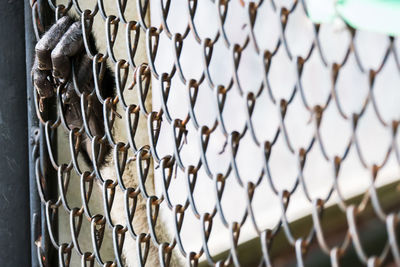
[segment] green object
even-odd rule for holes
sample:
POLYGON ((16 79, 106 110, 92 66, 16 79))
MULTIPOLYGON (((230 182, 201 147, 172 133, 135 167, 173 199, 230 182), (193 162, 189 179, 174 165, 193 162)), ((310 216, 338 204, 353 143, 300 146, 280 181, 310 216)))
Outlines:
POLYGON ((331 23, 339 17, 345 21, 349 25, 354 28, 368 31, 377 32, 393 36, 400 36, 400 0, 306 0, 308 12, 308 15, 314 23, 331 23))

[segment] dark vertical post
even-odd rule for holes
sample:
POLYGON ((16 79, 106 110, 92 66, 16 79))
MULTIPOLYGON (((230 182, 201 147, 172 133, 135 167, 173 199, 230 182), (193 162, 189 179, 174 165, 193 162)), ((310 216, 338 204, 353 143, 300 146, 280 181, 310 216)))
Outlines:
POLYGON ((33 61, 34 49, 36 41, 32 21, 32 10, 30 5, 30 1, 24 1, 24 11, 25 37, 26 83, 27 105, 27 123, 28 127, 27 131, 28 135, 28 139, 29 173, 30 208, 30 213, 29 215, 31 228, 30 229, 30 248, 31 266, 34 267, 40 266, 38 259, 37 248, 34 242, 37 237, 40 230, 41 210, 40 201, 37 190, 37 186, 35 180, 35 159, 33 153, 34 153, 35 139, 37 139, 38 131, 38 120, 36 116, 35 111, 32 81, 30 77, 30 72, 33 61))
MULTIPOLYGON (((30 194, 31 246, 31 266, 34 267, 42 266, 42 263, 48 266, 57 266, 57 257, 56 250, 52 247, 47 229, 45 214, 45 207, 39 197, 36 181, 36 162, 39 161, 40 173, 45 177, 55 177, 55 173, 53 168, 49 168, 49 162, 46 144, 45 136, 43 132, 43 124, 39 123, 35 110, 34 89, 31 77, 31 68, 33 64, 35 46, 37 37, 35 33, 33 24, 40 25, 38 34, 42 34, 53 23, 54 17, 54 13, 51 9, 47 0, 38 0, 34 1, 25 1, 25 38, 26 60, 26 78, 27 106, 27 119, 29 139, 29 182, 30 194), (29 5, 33 2, 33 7, 29 5)), ((46 185, 44 191, 46 200, 50 199, 54 200, 57 196, 57 186, 54 179, 50 179, 45 182, 46 185)), ((57 114, 45 103, 45 110, 41 115, 46 120, 50 113, 57 114)), ((56 218, 52 220, 56 225, 56 218)), ((55 142, 55 137, 50 138, 55 142)), ((56 230, 53 234, 57 234, 56 230)))
POLYGON ((24 1, 11 0, 7 1, 0 1, 0 88, 1 92, 0 117, 0 240, 0 266, 31 266, 30 247, 31 242, 30 233, 29 196, 28 149, 27 112, 26 103, 27 96, 26 91, 25 38, 24 23, 24 5, 24 1))

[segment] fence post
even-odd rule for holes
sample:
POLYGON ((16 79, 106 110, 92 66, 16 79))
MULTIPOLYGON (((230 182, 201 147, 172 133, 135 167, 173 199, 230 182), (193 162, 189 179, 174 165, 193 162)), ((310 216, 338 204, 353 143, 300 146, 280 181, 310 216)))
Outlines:
MULTIPOLYGON (((37 0, 33 1, 24 1, 25 25, 26 76, 27 114, 27 120, 29 140, 28 144, 29 166, 30 215, 31 259, 31 267, 37 267, 46 264, 49 266, 56 266, 54 250, 50 243, 45 217, 45 208, 39 197, 36 180, 36 161, 39 161, 41 172, 45 177, 48 176, 54 177, 54 170, 48 167, 48 156, 45 144, 45 137, 43 133, 43 124, 40 124, 36 114, 33 86, 31 76, 31 70, 33 63, 35 51, 36 38, 33 23, 38 24, 47 29, 53 20, 53 13, 48 4, 47 0, 37 0), (34 19, 33 12, 38 16, 34 19)), ((53 200, 57 195, 57 191, 54 183, 50 181, 46 181, 47 189, 45 189, 46 196, 53 200)), ((48 112, 43 112, 42 116, 45 120, 48 116, 48 112)))
POLYGON ((35 168, 33 150, 35 145, 34 140, 35 129, 38 125, 38 120, 35 113, 33 90, 31 90, 33 85, 30 76, 30 71, 33 64, 33 60, 35 41, 35 35, 33 30, 32 17, 32 10, 29 1, 24 1, 24 9, 25 19, 24 23, 25 27, 25 48, 26 60, 26 83, 27 105, 27 121, 28 127, 27 131, 30 136, 28 144, 29 173, 30 209, 30 217, 31 227, 30 232, 31 266, 34 267, 40 266, 37 256, 37 248, 34 242, 38 231, 39 225, 41 214, 40 200, 38 195, 35 180, 35 168))
POLYGON ((29 195, 28 152, 27 112, 26 103, 26 81, 24 15, 24 1, 17 1, 0 1, 0 86, 2 94, 2 99, 0 107, 0 221, 0 266, 31 266, 30 248, 31 240, 30 236, 29 195))

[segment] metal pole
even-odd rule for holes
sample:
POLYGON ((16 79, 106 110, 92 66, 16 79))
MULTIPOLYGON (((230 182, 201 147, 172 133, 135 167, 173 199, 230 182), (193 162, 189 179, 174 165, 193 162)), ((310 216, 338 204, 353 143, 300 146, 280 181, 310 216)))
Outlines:
MULTIPOLYGON (((26 78, 27 106, 27 120, 29 139, 29 179, 30 197, 31 243, 31 267, 42 266, 42 261, 49 266, 55 266, 56 255, 53 248, 50 243, 47 227, 45 220, 45 211, 44 206, 41 202, 38 194, 36 180, 36 161, 40 158, 41 173, 46 177, 50 176, 54 177, 54 170, 48 167, 48 158, 43 131, 43 125, 40 125, 36 114, 34 99, 34 90, 30 73, 33 63, 36 40, 33 24, 33 9, 30 5, 30 1, 25 1, 25 38, 26 60, 26 78)), ((53 19, 53 13, 48 5, 47 0, 38 0, 33 2, 37 5, 37 20, 38 18, 45 31, 50 25, 53 19)), ((46 195, 49 199, 53 199, 57 197, 56 185, 50 181, 46 181, 46 187, 52 188, 50 191, 46 190, 46 195)), ((42 114, 44 118, 48 117, 47 111, 42 114)))
POLYGON ((0 223, 0 266, 31 266, 30 248, 31 240, 30 236, 29 193, 28 150, 27 114, 26 101, 26 83, 24 15, 24 1, 0 1, 0 87, 2 98, 0 109, 0 223))
POLYGON ((32 17, 32 10, 28 1, 24 1, 25 25, 25 36, 26 70, 26 81, 27 103, 27 119, 29 139, 28 143, 29 169, 29 180, 30 202, 30 241, 31 239, 30 246, 31 266, 34 267, 40 266, 39 263, 37 253, 37 248, 34 242, 35 242, 39 234, 41 211, 40 200, 37 191, 35 179, 35 165, 33 151, 38 133, 38 121, 35 112, 32 80, 30 78, 30 71, 33 64, 33 60, 35 41, 35 35, 33 30, 32 17))

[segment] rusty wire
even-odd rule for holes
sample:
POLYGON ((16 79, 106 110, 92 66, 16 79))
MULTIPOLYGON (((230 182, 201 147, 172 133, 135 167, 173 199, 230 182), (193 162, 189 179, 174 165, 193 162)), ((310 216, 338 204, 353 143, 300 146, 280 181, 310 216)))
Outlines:
MULTIPOLYGON (((46 208, 46 220, 52 246, 57 250, 60 264, 67 265, 73 251, 82 257, 82 266, 96 262, 103 266, 121 265, 120 236, 128 234, 146 244, 150 239, 162 248, 160 256, 162 263, 172 249, 187 259, 187 264, 197 266, 200 258, 213 266, 239 266, 240 259, 237 252, 241 227, 246 223, 253 225, 262 248, 261 266, 273 265, 270 248, 276 236, 283 231, 300 267, 304 261, 303 257, 312 244, 317 244, 330 259, 333 266, 338 266, 345 252, 354 246, 361 263, 371 266, 381 266, 389 257, 400 265, 400 256, 396 234, 399 218, 397 212, 387 212, 382 208, 375 183, 379 173, 393 156, 399 166, 400 157, 396 139, 399 125, 398 114, 387 120, 382 116, 374 91, 374 84, 391 56, 399 73, 400 67, 394 37, 382 37, 388 41, 380 62, 374 69, 364 66, 355 41, 358 31, 348 27, 344 29, 350 36, 346 52, 341 61, 329 62, 320 41, 320 24, 312 24, 312 41, 303 57, 291 51, 286 30, 293 13, 300 12, 304 18, 307 11, 304 1, 292 1, 284 6, 275 1, 244 2, 233 0, 205 0, 213 4, 213 9, 207 10, 218 15, 215 36, 203 39, 196 27, 196 10, 199 0, 190 0, 185 3, 187 12, 180 21, 186 26, 179 34, 169 27, 170 1, 161 1, 160 25, 148 24, 150 2, 137 0, 138 16, 135 21, 128 21, 124 13, 127 0, 116 2, 118 15, 107 14, 102 0, 97 1, 91 10, 82 10, 78 0, 70 0, 64 6, 48 1, 57 19, 73 8, 86 26, 83 34, 86 53, 92 58, 95 71, 107 60, 115 66, 116 92, 114 99, 104 99, 96 86, 94 93, 109 116, 105 116, 106 133, 105 137, 91 136, 88 124, 79 129, 69 129, 59 107, 54 120, 43 119, 37 99, 37 113, 44 130, 47 150, 52 167, 57 173, 57 177, 46 177, 42 172, 40 158, 36 160, 38 189, 41 201, 46 208), (108 199, 104 201, 103 214, 94 214, 88 209, 94 183, 100 183, 104 189, 103 197, 108 198, 117 186, 124 190, 128 202, 140 193, 149 200, 147 208, 152 214, 164 202, 175 219, 174 240, 167 246, 154 240, 154 233, 135 233, 132 226, 126 228, 112 223, 108 199), (82 171, 77 158, 77 144, 81 135, 89 135, 94 146, 111 145, 115 162, 137 161, 139 188, 126 188, 122 181, 123 169, 115 180, 101 178, 94 161, 94 171, 82 171), (358 126, 367 109, 371 107, 379 122, 379 126, 392 137, 382 161, 371 163, 366 160, 358 136, 358 126), (355 205, 347 203, 340 191, 339 180, 341 167, 351 150, 355 150, 359 164, 370 173, 370 184, 363 193, 364 199, 355 205), (347 64, 355 64, 359 71, 368 78, 368 95, 360 97, 361 109, 352 113, 346 112, 337 89, 338 78, 347 64), (388 238, 379 255, 370 255, 363 249, 357 222, 367 204, 371 204, 377 217, 386 227, 388 238), (332 156, 326 150, 320 128, 327 109, 333 107, 352 132, 343 153, 332 156), (305 180, 304 167, 311 164, 308 155, 313 149, 321 149, 319 156, 332 166, 331 174, 335 179, 325 197, 313 197, 305 180), (318 55, 319 64, 330 73, 330 88, 325 100, 315 106, 309 103, 302 77, 304 69, 313 55, 318 55), (264 229, 259 226, 254 214, 267 211, 253 211, 253 196, 265 182, 279 201, 282 212, 279 221, 272 227, 264 229), (292 186, 282 189, 278 187, 271 171, 270 157, 279 141, 285 143, 284 149, 297 159, 297 174, 292 186), (322 224, 323 212, 334 193, 338 196, 337 202, 347 221, 347 233, 338 245, 332 247, 326 240, 322 224), (314 129, 308 144, 299 148, 294 146, 285 119, 296 97, 300 100, 314 129), (284 53, 294 68, 287 70, 296 76, 296 83, 288 97, 278 99, 270 81, 270 68, 279 52, 284 53), (301 235, 293 234, 286 212, 292 203, 291 196, 300 191, 312 207, 312 227, 301 235), (253 116, 256 104, 267 105, 260 97, 267 95, 270 103, 278 110, 279 123, 271 140, 259 138, 253 116), (241 187, 247 201, 246 210, 241 219, 233 222, 225 218, 222 202, 227 179, 233 180, 241 187), (247 136, 263 157, 263 164, 255 181, 241 176, 237 156, 240 145, 247 136), (280 33, 274 48, 268 51, 258 40, 255 25, 258 19, 258 11, 267 6, 271 8, 280 33), (202 231, 203 240, 200 249, 193 251, 187 251, 180 233, 185 213, 190 210, 203 226, 202 231), (263 72, 258 89, 249 92, 239 76, 239 69, 247 51, 256 54, 263 72), (231 234, 228 257, 217 262, 208 248, 214 220, 221 220, 223 225, 231 234), (194 39, 201 48, 203 62, 193 62, 203 67, 200 77, 191 77, 185 73, 185 68, 181 63, 182 48, 189 37, 194 39), (224 84, 216 84, 210 70, 213 64, 214 48, 219 44, 231 56, 230 79, 224 84), (209 165, 207 151, 209 142, 217 132, 223 135, 222 153, 229 153, 229 164, 225 171, 216 173, 209 165), (216 203, 211 212, 203 213, 198 211, 193 195, 198 180, 208 178, 215 184, 210 190, 216 197, 216 203), (230 5, 239 5, 247 21, 242 28, 246 33, 241 44, 230 40, 226 23, 230 5), (230 105, 229 96, 233 91, 240 96, 243 105, 236 107, 247 116, 242 130, 230 131, 223 112, 230 105), (101 17, 107 30, 105 54, 95 54, 87 40, 95 17, 101 17), (210 90, 214 96, 207 104, 219 112, 212 123, 202 126, 197 113, 197 98, 199 90, 210 90), (51 136, 56 129, 69 132, 71 158, 70 162, 58 162, 51 136), (56 235, 55 213, 59 209, 64 209, 70 216, 72 242, 59 244, 56 235), (117 115, 112 112, 118 104, 127 115, 128 144, 113 140, 112 124, 117 115), (145 182, 151 165, 150 161, 154 161, 154 168, 162 174, 164 188, 161 198, 147 194, 145 182), (188 92, 178 97, 187 101, 187 114, 182 117, 175 116, 168 98, 176 83, 183 85, 188 92), (170 41, 170 52, 174 58, 172 70, 161 73, 156 62, 161 36, 170 41), (180 204, 172 203, 168 190, 178 173, 184 176, 187 182, 188 193, 185 201, 180 204), (82 206, 71 206, 66 197, 71 171, 81 177, 82 206), (185 145, 185 137, 195 133, 200 154, 196 164, 187 164, 180 154, 185 145), (107 225, 113 229, 115 260, 103 262, 99 246, 103 241, 104 229, 107 225), (90 221, 93 246, 91 251, 82 251, 79 247, 80 226, 85 218, 90 221), (136 78, 133 88, 138 94, 137 102, 131 105, 125 101, 123 92, 127 86, 123 73, 128 70, 136 78), (118 59, 114 53, 114 44, 118 32, 115 27, 125 28, 127 50, 125 59, 118 59), (160 153, 158 139, 163 127, 168 126, 173 132, 168 153, 160 153), (149 143, 139 145, 135 137, 139 118, 147 120, 149 143), (153 94, 160 96, 159 107, 151 109, 145 104, 151 79, 153 94), (147 62, 138 62, 135 57, 139 41, 145 39, 147 62), (51 200, 47 193, 49 179, 57 179, 59 197, 51 200), (134 154, 133 158, 127 156, 128 150, 134 154)), ((32 9, 36 35, 39 40, 45 28, 39 20, 37 3, 33 0, 32 9)), ((38 253, 43 265, 47 265, 44 255, 45 248, 39 246, 38 253)), ((83 111, 90 95, 81 93, 83 111)), ((59 89, 57 105, 63 105, 59 89)), ((269 25, 262 25, 267 35, 269 25)), ((94 74, 95 81, 101 73, 94 74)))

